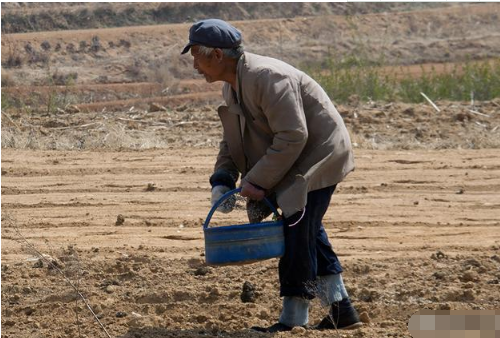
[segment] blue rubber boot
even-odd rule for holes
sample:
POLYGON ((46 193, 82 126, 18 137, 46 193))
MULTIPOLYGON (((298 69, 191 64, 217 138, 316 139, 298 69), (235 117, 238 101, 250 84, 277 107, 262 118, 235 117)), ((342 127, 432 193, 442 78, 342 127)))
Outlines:
POLYGON ((283 308, 279 320, 279 322, 269 327, 251 327, 252 330, 260 332, 273 333, 286 331, 290 331, 296 326, 300 326, 305 327, 308 322, 308 318, 309 300, 298 297, 284 297, 283 302, 283 308))

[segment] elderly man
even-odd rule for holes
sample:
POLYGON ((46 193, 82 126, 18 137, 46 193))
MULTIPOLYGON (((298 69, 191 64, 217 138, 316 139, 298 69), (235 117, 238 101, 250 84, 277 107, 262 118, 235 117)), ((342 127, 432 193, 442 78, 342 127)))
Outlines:
MULTIPOLYGON (((253 327, 254 330, 267 332, 288 331, 295 326, 307 326, 309 301, 317 295, 330 305, 330 312, 315 329, 352 329, 362 325, 355 309, 351 304, 341 276, 342 268, 328 240, 322 221, 336 186, 355 168, 349 135, 341 117, 323 89, 308 75, 279 60, 244 52, 241 42, 241 34, 235 27, 221 20, 211 19, 195 23, 190 29, 189 40, 181 54, 191 51, 194 61, 194 67, 208 82, 225 81, 222 94, 227 105, 217 108, 223 127, 223 137, 215 166, 214 174, 209 178, 212 188, 212 203, 218 200, 222 194, 234 188, 241 173, 241 195, 248 199, 249 217, 251 222, 260 221, 270 213, 260 201, 266 196, 273 199, 282 211, 285 225, 285 253, 279 262, 280 295, 283 299, 283 308, 277 323, 269 327, 253 327)), ((220 207, 223 212, 230 212, 233 206, 228 202, 220 207)))

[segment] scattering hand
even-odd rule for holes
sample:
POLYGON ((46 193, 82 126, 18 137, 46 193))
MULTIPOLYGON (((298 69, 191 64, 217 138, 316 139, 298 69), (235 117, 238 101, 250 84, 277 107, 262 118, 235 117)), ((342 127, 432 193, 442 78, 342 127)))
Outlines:
POLYGON ((260 189, 244 179, 241 182, 241 187, 242 189, 240 195, 244 197, 246 197, 252 200, 256 200, 258 201, 262 200, 265 196, 265 190, 260 189))
MULTIPOLYGON (((226 193, 231 190, 229 187, 222 185, 217 185, 212 188, 212 189, 211 203, 213 207, 217 201, 226 193)), ((232 195, 223 202, 217 209, 217 211, 219 211, 223 213, 229 213, 234 209, 236 201, 236 199, 234 195, 232 195)))

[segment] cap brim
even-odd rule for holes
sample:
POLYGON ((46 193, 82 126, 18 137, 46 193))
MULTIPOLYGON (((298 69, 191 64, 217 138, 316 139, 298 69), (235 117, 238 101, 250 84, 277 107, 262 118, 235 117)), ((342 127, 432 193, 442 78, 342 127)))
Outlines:
POLYGON ((181 55, 187 53, 193 45, 191 42, 187 44, 184 48, 181 53, 181 55))

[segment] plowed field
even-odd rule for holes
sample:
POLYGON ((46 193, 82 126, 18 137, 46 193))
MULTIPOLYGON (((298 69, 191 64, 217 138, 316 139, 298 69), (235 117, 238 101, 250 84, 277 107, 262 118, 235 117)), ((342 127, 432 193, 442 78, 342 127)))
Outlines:
MULTIPOLYGON (((4 150, 2 156, 2 335, 6 337, 77 337, 80 331, 87 337, 105 336, 69 285, 54 271, 39 263, 31 250, 21 243, 18 231, 41 252, 58 261, 62 269, 86 296, 113 337, 200 337, 204 336, 257 337, 261 335, 245 330, 252 325, 269 325, 276 320, 280 310, 276 260, 234 267, 204 267, 204 243, 202 225, 210 207, 209 177, 216 152, 213 148, 101 152, 22 151, 4 150), (242 303, 240 296, 245 280, 256 286, 255 303, 242 303), (118 215, 122 215, 124 222, 117 226, 118 215)), ((406 327, 409 317, 421 308, 444 309, 495 309, 499 307, 500 223, 500 168, 497 150, 389 151, 356 151, 357 167, 335 194, 324 224, 345 268, 345 279, 356 306, 370 318, 365 327, 341 337, 360 337, 409 336, 406 327)), ((243 212, 237 211, 227 215, 215 214, 213 226, 244 223, 243 212)), ((326 312, 315 300, 311 312, 311 323, 317 322, 326 312)), ((335 333, 307 331, 307 337, 329 337, 335 333)))
MULTIPOLYGON (((1 246, 2 338, 108 337, 68 280, 85 298, 112 338, 267 337, 247 329, 254 325, 270 325, 277 321, 281 307, 276 259, 240 266, 205 266, 202 224, 210 208, 210 178, 222 133, 215 107, 221 103, 220 84, 208 85, 194 76, 190 57, 178 55, 187 38, 189 24, 163 25, 2 35, 2 146, 1 169, 2 209, 1 246), (256 290, 253 302, 241 301, 243 283, 250 282, 256 290)), ((355 149, 356 170, 338 187, 323 224, 345 269, 344 277, 350 294, 366 325, 352 332, 319 331, 299 329, 275 337, 408 337, 407 320, 420 309, 500 309, 500 100, 460 102, 436 101, 439 112, 429 104, 408 104, 397 102, 360 102, 354 98, 349 104, 337 106, 350 132, 355 149)), ((497 58, 500 53, 499 4, 469 4, 396 13, 240 21, 235 23, 244 33, 247 50, 281 58, 295 65, 319 63, 333 53, 348 53, 363 44, 373 54, 383 54, 390 67, 408 67, 413 76, 433 64, 439 73, 465 61, 497 58)), ((239 209, 229 214, 215 213, 212 227, 245 223, 246 212, 239 209)), ((316 324, 328 311, 315 299, 310 310, 310 324, 316 324)), ((81 10, 84 3, 69 8, 81 10)))

